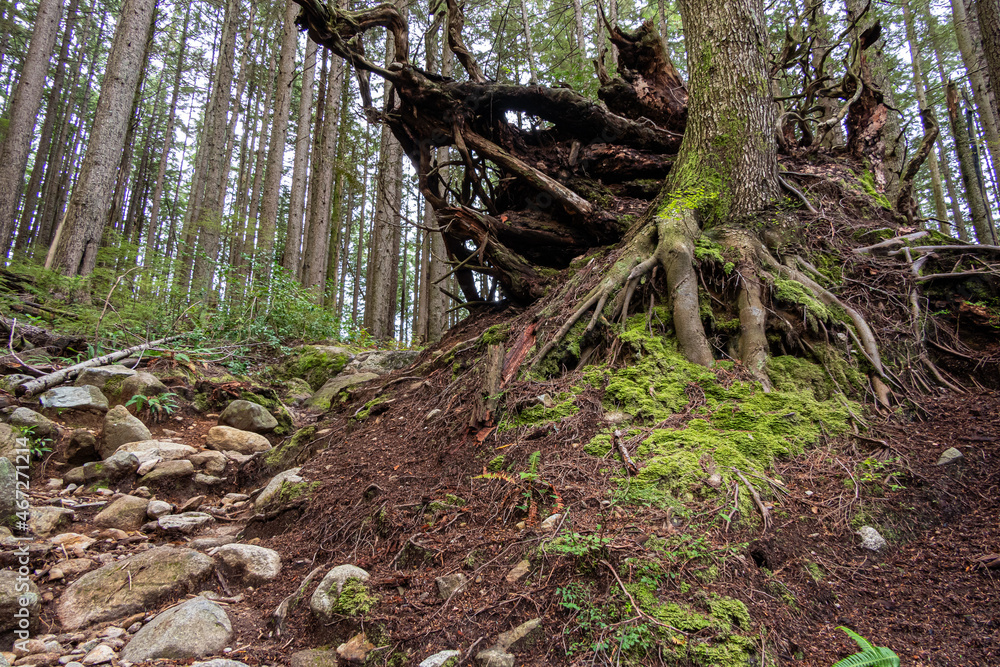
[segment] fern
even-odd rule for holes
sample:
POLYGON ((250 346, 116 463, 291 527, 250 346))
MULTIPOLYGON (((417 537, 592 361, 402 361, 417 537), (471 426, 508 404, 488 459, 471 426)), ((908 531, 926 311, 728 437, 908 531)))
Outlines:
POLYGON ((472 478, 475 479, 498 480, 504 481, 517 486, 520 486, 520 481, 515 478, 510 474, 502 471, 494 472, 487 471, 484 467, 483 473, 472 478))
POLYGON ((837 662, 833 667, 899 667, 900 659, 893 651, 885 647, 877 647, 855 632, 845 626, 838 626, 838 629, 842 630, 855 641, 861 651, 837 662))

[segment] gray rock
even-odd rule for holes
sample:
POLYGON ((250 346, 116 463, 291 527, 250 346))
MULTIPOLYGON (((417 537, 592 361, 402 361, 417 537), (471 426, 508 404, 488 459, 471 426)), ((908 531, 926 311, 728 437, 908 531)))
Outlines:
POLYGON ((56 387, 45 392, 39 398, 41 405, 45 408, 60 410, 92 410, 102 412, 107 412, 109 408, 108 400, 98 388, 91 385, 71 386, 56 387))
POLYGON ((232 636, 232 627, 228 616, 223 608, 203 597, 197 597, 161 613, 139 630, 122 652, 122 660, 137 662, 164 658, 175 659, 195 658, 221 652, 232 636))
POLYGON ((277 501, 281 496, 282 490, 286 484, 293 485, 305 483, 305 479, 298 475, 302 468, 293 468, 275 475, 268 483, 255 500, 255 509, 260 512, 273 502, 277 501))
POLYGON ((436 584, 439 596, 443 600, 448 600, 454 595, 458 594, 464 591, 468 583, 468 579, 463 573, 455 573, 435 578, 436 584))
POLYGON ((952 447, 945 450, 941 455, 936 465, 941 466, 956 463, 960 463, 963 461, 964 457, 963 453, 956 448, 952 447))
POLYGON ((455 665, 462 654, 461 651, 455 650, 444 650, 426 658, 419 663, 418 667, 444 667, 449 660, 455 659, 455 665))
POLYGON ((287 404, 298 406, 302 404, 312 396, 313 391, 308 382, 303 379, 294 377, 285 381, 281 396, 283 401, 287 404))
POLYGON ((340 392, 354 386, 379 378, 377 373, 363 373, 347 374, 332 378, 328 381, 305 402, 306 407, 325 411, 330 409, 332 403, 340 392))
POLYGON ((151 519, 155 520, 171 513, 175 509, 171 504, 164 501, 154 500, 150 501, 146 509, 146 516, 151 519))
POLYGON ((559 526, 563 516, 563 515, 558 513, 551 515, 541 522, 540 529, 549 531, 554 530, 559 526))
POLYGON ((127 452, 117 452, 103 462, 89 462, 80 467, 69 470, 63 477, 64 483, 82 485, 99 481, 106 481, 113 482, 135 473, 139 466, 139 462, 134 454, 127 452))
POLYGON ((213 487, 224 483, 227 479, 201 473, 195 473, 192 479, 193 485, 201 487, 213 487))
POLYGON ((187 445, 165 441, 147 439, 123 444, 117 452, 128 452, 134 454, 141 464, 156 459, 163 461, 168 461, 180 459, 189 459, 199 453, 196 449, 187 445))
POLYGON ((516 583, 528 575, 531 569, 531 564, 530 560, 525 559, 518 562, 508 573, 505 578, 508 583, 512 584, 516 583))
POLYGON ((191 477, 194 473, 194 466, 190 461, 183 459, 158 462, 152 471, 141 478, 142 483, 148 485, 171 483, 175 483, 179 480, 191 477))
POLYGON ((72 465, 81 465, 101 458, 98 452, 97 443, 97 437, 92 433, 85 429, 76 429, 71 434, 64 453, 66 462, 72 465))
POLYGON ((184 534, 191 534, 214 522, 214 518, 209 514, 201 512, 187 512, 179 514, 163 516, 157 520, 157 524, 160 529, 169 532, 184 534))
POLYGON ((0 377, 0 390, 6 391, 8 393, 15 394, 17 387, 35 378, 22 374, 13 374, 0 377))
POLYGON ((106 644, 99 644, 86 654, 81 663, 86 666, 104 664, 112 662, 117 656, 114 650, 106 644))
POLYGON ((19 447, 17 441, 21 436, 20 432, 5 423, 0 423, 0 456, 14 459, 15 455, 14 451, 19 447))
POLYGON ((886 541, 874 527, 868 526, 863 526, 856 532, 862 539, 861 546, 866 549, 877 552, 885 548, 889 545, 886 541))
POLYGON ((197 586, 210 575, 214 568, 214 561, 198 551, 165 546, 151 549, 108 564, 81 577, 66 588, 57 605, 58 617, 65 631, 74 631, 93 623, 117 620, 154 607, 167 598, 198 590, 197 586))
POLYGON ((157 378, 152 374, 145 372, 139 372, 127 378, 122 382, 117 396, 117 400, 122 403, 126 403, 132 398, 137 395, 147 396, 157 396, 165 393, 169 393, 169 389, 157 378))
POLYGON ((499 635, 494 647, 502 649, 504 651, 518 651, 529 647, 535 642, 541 639, 544 634, 540 618, 535 618, 499 635))
POLYGON ((221 658, 217 658, 211 660, 193 663, 190 667, 249 667, 246 663, 233 660, 221 658))
POLYGON ((29 524, 32 533, 40 537, 45 537, 65 531, 76 517, 72 510, 59 507, 43 506, 31 508, 29 524))
POLYGON ((30 428, 32 436, 55 441, 59 436, 59 427, 55 422, 36 412, 26 407, 18 407, 11 414, 9 420, 10 425, 25 431, 30 428))
POLYGON ((219 547, 211 554, 221 562, 220 569, 224 574, 234 575, 240 579, 247 585, 255 586, 275 580, 280 574, 282 565, 281 558, 276 551, 255 545, 233 543, 219 547))
POLYGON ((249 455, 270 450, 272 445, 263 435, 227 426, 217 426, 210 429, 207 435, 206 446, 216 451, 235 451, 242 454, 249 455))
POLYGON ((118 393, 121 383, 127 378, 135 375, 136 371, 120 365, 109 365, 85 369, 78 375, 74 385, 79 386, 90 385, 102 390, 108 389, 112 393, 118 393))
POLYGON ((222 452, 211 450, 206 450, 187 457, 197 468, 203 469, 208 474, 218 475, 225 472, 226 466, 228 460, 222 452))
POLYGON ((149 441, 152 437, 147 427, 137 418, 130 413, 126 407, 120 405, 111 409, 105 416, 101 442, 99 446, 99 452, 102 458, 107 458, 116 452, 122 445, 143 441, 149 441))
POLYGON ((290 657, 290 667, 338 667, 340 663, 337 655, 335 651, 322 649, 309 649, 294 653, 290 657))
POLYGON ((283 365, 283 372, 289 376, 303 379, 314 390, 323 385, 326 381, 340 373, 348 363, 355 359, 352 353, 345 348, 333 346, 317 345, 308 345, 293 349, 286 359, 283 365))
POLYGON ((495 648, 491 648, 480 652, 475 657, 475 661, 478 667, 514 667, 515 663, 515 657, 501 649, 495 648))
POLYGON ((272 432, 278 425, 277 420, 262 405, 244 400, 236 400, 231 402, 219 416, 219 424, 232 427, 236 429, 262 434, 272 432))
POLYGON ((374 373, 380 375, 384 375, 409 366, 419 355, 419 351, 399 350, 381 350, 358 355, 344 370, 349 373, 374 373))
POLYGON ((13 524, 12 518, 17 510, 17 471, 13 462, 5 457, 0 457, 0 525, 5 526, 13 524))
POLYGON ((21 579, 19 573, 13 570, 0 570, 0 635, 18 627, 19 619, 15 616, 23 607, 21 602, 27 602, 29 626, 32 630, 37 624, 39 616, 41 598, 38 587, 28 579, 21 579), (17 589, 23 588, 26 584, 28 589, 26 593, 17 589))
POLYGON ((334 567, 326 574, 317 587, 310 601, 310 607, 313 613, 321 619, 329 619, 333 613, 337 601, 347 581, 351 579, 356 579, 364 584, 370 577, 368 572, 354 565, 346 564, 334 567))
POLYGON ((126 531, 134 531, 139 530, 145 521, 150 502, 146 499, 130 495, 123 495, 106 507, 94 517, 93 521, 96 526, 104 528, 113 528, 126 531))
POLYGON ((208 551, 217 547, 232 543, 236 541, 233 536, 217 536, 215 537, 206 537, 193 539, 188 545, 190 548, 202 551, 208 551))

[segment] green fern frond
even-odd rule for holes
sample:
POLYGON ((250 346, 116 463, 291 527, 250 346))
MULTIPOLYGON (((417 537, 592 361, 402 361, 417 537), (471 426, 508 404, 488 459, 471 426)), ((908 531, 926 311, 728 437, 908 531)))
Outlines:
POLYGON ((528 463, 528 469, 529 473, 533 474, 537 474, 540 462, 541 455, 540 451, 537 450, 529 456, 528 463))
POLYGON ((500 471, 501 472, 491 472, 483 470, 485 472, 472 478, 475 479, 498 480, 507 482, 514 485, 520 485, 519 479, 518 480, 508 473, 500 471))
POLYGON ((862 651, 837 662, 833 667, 899 667, 900 659, 891 649, 884 647, 876 647, 867 640, 849 628, 838 625, 838 629, 842 630, 855 641, 862 651))

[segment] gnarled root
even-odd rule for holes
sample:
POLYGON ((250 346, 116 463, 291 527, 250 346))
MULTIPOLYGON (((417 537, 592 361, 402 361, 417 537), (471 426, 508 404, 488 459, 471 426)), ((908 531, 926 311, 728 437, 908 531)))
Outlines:
POLYGON ((740 333, 738 351, 741 362, 754 378, 759 381, 766 392, 771 390, 772 386, 765 368, 769 352, 766 330, 767 311, 764 305, 764 293, 763 284, 760 278, 761 269, 758 257, 765 251, 759 241, 750 233, 745 230, 728 230, 724 238, 725 244, 737 253, 739 259, 736 269, 739 280, 739 290, 737 301, 740 324, 740 333))

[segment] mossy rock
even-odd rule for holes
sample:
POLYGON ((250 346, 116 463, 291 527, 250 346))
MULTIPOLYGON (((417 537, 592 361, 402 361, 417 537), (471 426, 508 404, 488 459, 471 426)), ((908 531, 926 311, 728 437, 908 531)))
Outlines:
POLYGON ((240 399, 260 405, 266 409, 276 420, 279 424, 271 431, 278 436, 287 435, 293 431, 293 422, 292 415, 278 397, 277 392, 271 388, 256 387, 240 392, 240 399))
POLYGON ((320 451, 320 447, 315 446, 314 437, 317 430, 315 426, 309 426, 295 432, 290 440, 274 448, 265 454, 264 461, 268 468, 278 471, 302 465, 320 451))
POLYGON ((326 381, 340 373, 348 363, 354 359, 354 355, 346 348, 320 345, 307 345, 295 349, 283 364, 280 370, 280 375, 286 377, 293 377, 305 380, 313 391, 318 391, 326 381))

